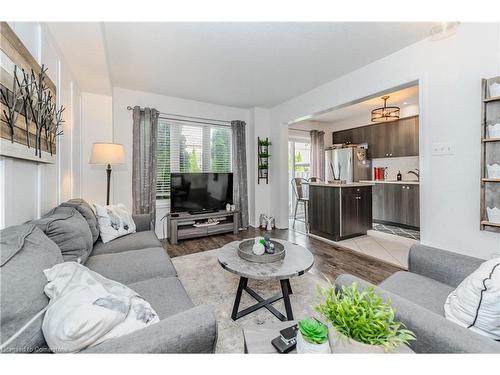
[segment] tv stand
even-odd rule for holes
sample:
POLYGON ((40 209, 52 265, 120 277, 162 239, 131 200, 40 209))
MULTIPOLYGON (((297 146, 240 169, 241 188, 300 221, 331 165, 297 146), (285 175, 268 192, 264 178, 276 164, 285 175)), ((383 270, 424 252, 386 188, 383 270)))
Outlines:
POLYGON ((201 214, 210 213, 219 212, 216 210, 210 209, 207 209, 203 210, 195 210, 187 212, 192 215, 197 215, 201 214))
POLYGON ((176 245, 179 240, 208 236, 211 235, 231 232, 238 235, 239 226, 238 217, 239 211, 229 211, 221 210, 221 211, 197 213, 181 212, 174 215, 168 214, 167 218, 168 238, 171 244, 176 245), (215 219, 220 222, 218 224, 207 226, 194 226, 195 223, 208 220, 209 218, 215 219))

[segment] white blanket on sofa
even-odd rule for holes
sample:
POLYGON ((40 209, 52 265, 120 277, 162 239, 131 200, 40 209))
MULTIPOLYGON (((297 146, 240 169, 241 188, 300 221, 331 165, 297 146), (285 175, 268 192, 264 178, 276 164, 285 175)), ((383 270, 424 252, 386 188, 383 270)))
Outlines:
POLYGON ((157 314, 147 302, 135 292, 129 288, 117 282, 105 278, 82 265, 75 262, 64 262, 44 271, 49 282, 44 289, 46 295, 51 299, 44 318, 42 329, 47 343, 53 352, 59 353, 76 352, 99 344, 105 341, 125 335, 159 321, 157 314))

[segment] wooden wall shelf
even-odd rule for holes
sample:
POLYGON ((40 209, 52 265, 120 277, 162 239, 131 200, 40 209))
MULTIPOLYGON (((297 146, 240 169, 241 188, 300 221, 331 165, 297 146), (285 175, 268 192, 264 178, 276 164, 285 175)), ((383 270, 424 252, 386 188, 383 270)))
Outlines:
POLYGON ((500 228, 500 223, 496 223, 487 221, 481 221, 481 225, 485 226, 494 227, 500 228))
POLYGON ((486 172, 486 166, 490 164, 500 163, 500 138, 491 138, 487 137, 487 125, 491 123, 497 122, 500 117, 500 96, 490 97, 489 90, 490 85, 494 83, 500 83, 500 76, 487 79, 483 79, 481 83, 481 156, 481 170, 480 193, 480 230, 500 232, 500 223, 495 223, 488 221, 487 211, 487 207, 500 207, 500 178, 488 178, 486 172))
POLYGON ((488 98, 483 100, 483 102, 487 103, 489 102, 500 101, 500 96, 496 96, 498 97, 488 98))

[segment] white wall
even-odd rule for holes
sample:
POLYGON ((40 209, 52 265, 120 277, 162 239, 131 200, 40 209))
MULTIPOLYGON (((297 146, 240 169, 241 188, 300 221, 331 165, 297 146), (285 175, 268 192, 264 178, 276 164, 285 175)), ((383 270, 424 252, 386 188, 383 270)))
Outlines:
POLYGON ((57 161, 54 165, 31 162, 5 157, 0 157, 0 204, 0 228, 21 223, 40 216, 63 200, 79 195, 81 178, 79 174, 80 157, 79 153, 80 115, 79 101, 80 91, 52 37, 44 25, 36 22, 10 22, 9 24, 39 64, 44 64, 49 69, 48 73, 56 86, 58 104, 66 107, 64 118, 66 122, 63 127, 64 135, 58 138, 57 161))
MULTIPOLYGON (((82 93, 82 121, 81 144, 81 166, 82 186, 81 197, 90 203, 106 204, 106 165, 101 165, 89 164, 93 142, 98 142, 113 143, 112 97, 108 96, 88 93, 82 93)), ((111 191, 117 187, 111 185, 111 191)), ((113 173, 117 167, 113 166, 113 173)))
MULTIPOLYGON (((272 143, 271 130, 269 126, 270 116, 270 110, 256 107, 250 110, 250 120, 248 124, 248 130, 249 144, 247 165, 249 177, 248 179, 249 193, 249 222, 251 226, 258 227, 260 214, 272 215, 271 200, 271 181, 276 177, 269 173, 269 185, 263 179, 258 184, 257 153, 257 138, 269 138, 272 143)), ((270 147, 270 156, 269 164, 273 164, 273 143, 270 147)))
POLYGON ((456 35, 444 40, 433 42, 424 40, 286 102, 272 109, 270 124, 275 142, 273 148, 274 168, 271 173, 280 177, 273 181, 271 202, 280 227, 287 227, 287 214, 288 196, 279 192, 286 191, 287 181, 287 123, 299 117, 311 114, 413 81, 418 80, 420 87, 420 116, 421 218, 421 231, 422 243, 466 254, 486 258, 500 249, 500 234, 479 230, 480 126, 480 78, 500 75, 500 23, 469 24, 461 23, 456 35), (431 149, 435 142, 453 142, 456 154, 449 156, 433 156, 431 149))
MULTIPOLYGON (((161 112, 229 121, 234 120, 241 120, 249 122, 249 111, 245 109, 218 105, 143 92, 114 87, 113 92, 113 142, 123 144, 126 152, 126 165, 116 166, 113 170, 113 184, 115 188, 112 196, 115 203, 124 203, 130 210, 132 207, 132 111, 127 110, 127 106, 138 106, 155 108, 161 112)), ((157 208, 157 234, 163 238, 163 230, 159 221, 169 208, 168 204, 157 208)), ((249 126, 247 126, 247 155, 250 149, 250 139, 248 132, 249 126)), ((248 164, 249 178, 252 167, 248 164)))

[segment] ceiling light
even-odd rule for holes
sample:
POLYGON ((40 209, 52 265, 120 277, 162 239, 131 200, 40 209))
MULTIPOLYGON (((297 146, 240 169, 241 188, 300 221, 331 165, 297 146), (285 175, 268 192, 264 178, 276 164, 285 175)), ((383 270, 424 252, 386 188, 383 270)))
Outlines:
POLYGON ((432 41, 437 41, 445 39, 455 34, 459 25, 459 22, 442 22, 438 24, 431 28, 429 40, 432 41))
POLYGON ((400 117, 400 108, 395 106, 387 106, 387 99, 389 99, 389 96, 382 96, 381 99, 384 100, 384 107, 377 108, 371 111, 371 122, 388 122, 398 120, 400 117))

